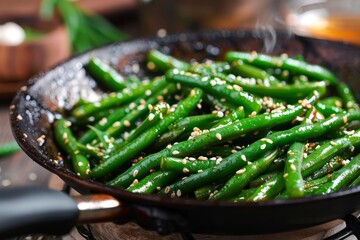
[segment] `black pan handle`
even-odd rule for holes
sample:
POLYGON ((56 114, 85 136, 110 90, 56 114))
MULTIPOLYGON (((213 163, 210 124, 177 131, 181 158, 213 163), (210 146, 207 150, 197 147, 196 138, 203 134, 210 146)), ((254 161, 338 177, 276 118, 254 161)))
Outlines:
POLYGON ((120 220, 128 217, 129 209, 125 207, 116 199, 111 196, 103 194, 84 196, 80 196, 73 198, 65 193, 44 188, 34 187, 18 187, 0 190, 0 239, 8 238, 21 235, 37 233, 55 235, 63 235, 69 233, 77 223, 102 222, 100 221, 120 220))

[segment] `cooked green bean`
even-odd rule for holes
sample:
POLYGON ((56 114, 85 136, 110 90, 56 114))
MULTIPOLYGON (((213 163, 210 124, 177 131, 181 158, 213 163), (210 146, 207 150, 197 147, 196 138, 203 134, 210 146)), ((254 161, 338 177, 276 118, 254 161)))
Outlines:
POLYGON ((277 157, 281 150, 274 150, 265 154, 264 157, 252 162, 249 162, 245 167, 238 170, 235 175, 231 177, 219 191, 219 192, 214 195, 212 199, 217 200, 227 200, 232 198, 239 194, 243 188, 247 186, 249 182, 258 176, 265 171, 271 162, 277 157))
POLYGON ((178 173, 171 171, 156 171, 138 182, 135 181, 132 186, 130 186, 127 190, 132 192, 141 193, 152 193, 158 191, 163 187, 165 186, 178 177, 178 173))
POLYGON ((137 178, 145 177, 151 169, 158 168, 160 164, 160 158, 168 156, 185 157, 197 151, 203 150, 208 146, 235 139, 245 133, 274 126, 291 121, 303 112, 306 107, 317 100, 319 96, 314 94, 313 96, 294 106, 281 112, 276 112, 269 114, 261 114, 251 118, 242 119, 229 125, 211 130, 205 134, 202 134, 193 139, 181 142, 164 149, 159 152, 148 155, 141 161, 135 164, 123 173, 107 184, 126 187, 135 179, 132 175, 133 171, 137 170, 137 178))
POLYGON ((169 70, 166 74, 166 80, 170 82, 175 82, 183 84, 187 86, 194 87, 198 87, 203 89, 204 91, 219 97, 224 98, 238 106, 243 106, 246 110, 250 112, 254 112, 258 113, 260 111, 261 107, 260 99, 257 97, 247 92, 243 91, 239 86, 227 84, 225 81, 217 78, 212 79, 207 76, 203 76, 187 72, 183 72, 176 69, 172 69, 174 70, 169 70))
POLYGON ((72 165, 76 173, 80 176, 84 178, 89 178, 90 170, 90 165, 88 160, 85 156, 81 154, 77 146, 77 141, 74 136, 70 128, 71 124, 70 122, 63 118, 58 118, 54 123, 54 129, 55 137, 57 142, 61 147, 70 157, 72 161, 72 165))
POLYGON ((148 63, 148 68, 151 70, 157 69, 163 72, 165 72, 170 69, 174 68, 182 70, 186 70, 190 68, 190 64, 174 57, 163 53, 157 50, 150 50, 148 53, 147 57, 148 63))
POLYGON ((302 74, 314 79, 321 81, 325 80, 334 86, 337 82, 337 78, 333 73, 326 69, 318 65, 310 64, 304 61, 288 57, 287 55, 277 56, 273 56, 262 54, 255 52, 247 53, 249 52, 230 51, 226 53, 225 58, 227 61, 232 62, 240 60, 244 61, 246 63, 252 64, 259 67, 267 69, 267 68, 276 67, 300 74, 302 74))
POLYGON ((337 85, 337 90, 339 95, 342 99, 343 100, 343 104, 348 111, 359 110, 360 108, 352 92, 346 83, 345 83, 342 82, 337 85))
POLYGON ((152 92, 165 87, 167 83, 164 79, 161 78, 150 82, 149 84, 144 84, 140 87, 132 89, 126 88, 119 92, 115 92, 107 95, 101 98, 98 102, 84 104, 72 110, 72 115, 77 118, 85 118, 98 111, 112 107, 121 106, 122 104, 129 103, 140 96, 149 96, 152 92))
POLYGON ((360 176, 360 155, 353 157, 347 164, 338 170, 331 174, 331 180, 328 182, 321 185, 318 189, 314 191, 314 194, 317 195, 329 193, 334 191, 338 191, 340 189, 349 185, 353 181, 360 176))
POLYGON ((101 85, 102 85, 106 88, 111 91, 118 91, 123 89, 127 87, 126 82, 123 76, 121 75, 114 69, 100 59, 96 57, 92 57, 86 65, 85 68, 90 75, 101 85))
POLYGON ((158 50, 150 50, 145 58, 147 69, 141 73, 161 74, 150 81, 130 77, 126 79, 114 69, 97 58, 91 58, 85 66, 87 71, 104 91, 99 101, 94 103, 79 101, 69 113, 73 128, 64 117, 54 122, 56 142, 72 161, 74 170, 82 177, 105 182, 109 185, 120 187, 132 192, 165 195, 172 197, 192 197, 219 201, 224 200, 238 202, 277 199, 288 199, 317 194, 323 194, 359 184, 360 155, 355 157, 360 146, 360 108, 346 83, 339 83, 336 76, 325 68, 305 61, 302 57, 272 56, 258 53, 232 52, 225 53, 226 62, 207 60, 203 62, 188 62, 174 56, 162 53, 158 50), (338 95, 331 95, 335 89, 338 95), (89 130, 85 129, 85 122, 89 130))
POLYGON ((189 114, 196 106, 200 100, 203 94, 202 90, 198 89, 193 89, 190 93, 188 97, 177 104, 176 108, 168 114, 152 128, 149 129, 135 139, 111 154, 102 164, 97 166, 91 171, 91 175, 93 178, 97 178, 101 177, 128 162, 131 158, 136 156, 141 150, 147 147, 156 139, 158 135, 165 131, 169 125, 177 119, 185 116, 189 114))
POLYGON ((169 170, 180 173, 187 174, 195 173, 214 166, 222 160, 218 158, 219 162, 215 159, 207 159, 207 157, 202 156, 198 159, 183 158, 165 157, 161 159, 160 168, 164 170, 169 170))
MULTIPOLYGON (((258 157, 273 148, 297 141, 303 141, 320 136, 325 133, 342 127, 345 123, 344 119, 347 119, 347 121, 360 120, 360 112, 355 111, 343 114, 339 114, 319 122, 318 123, 296 126, 287 130, 277 132, 267 136, 268 141, 262 141, 261 139, 253 143, 246 148, 226 158, 214 169, 207 169, 202 172, 191 175, 187 178, 173 184, 168 189, 169 191, 163 193, 167 194, 179 191, 187 193, 201 186, 220 178, 224 177, 229 174, 233 173, 245 165, 249 161, 253 161, 258 157)), ((311 170, 307 170, 307 174, 311 174, 311 170)), ((306 165, 306 169, 310 168, 306 165)))
POLYGON ((13 141, 2 145, 0 145, 0 157, 2 157, 7 156, 20 150, 21 149, 19 145, 18 146, 17 142, 13 141))
POLYGON ((247 64, 242 61, 236 61, 232 63, 231 72, 239 76, 247 78, 251 78, 258 79, 262 80, 263 85, 267 87, 271 85, 277 85, 281 83, 281 81, 277 79, 273 76, 264 70, 258 68, 254 66, 247 64))

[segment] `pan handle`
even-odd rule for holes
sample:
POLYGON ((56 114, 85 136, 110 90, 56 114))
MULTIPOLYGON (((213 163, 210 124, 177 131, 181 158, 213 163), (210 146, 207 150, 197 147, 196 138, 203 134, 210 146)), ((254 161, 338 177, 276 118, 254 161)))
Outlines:
POLYGON ((84 196, 71 197, 65 193, 44 188, 34 187, 18 187, 0 190, 0 239, 8 238, 28 234, 32 234, 37 233, 55 235, 63 235, 69 233, 77 223, 85 223, 127 219, 129 212, 129 208, 122 205, 119 201, 111 196, 103 194, 84 196))

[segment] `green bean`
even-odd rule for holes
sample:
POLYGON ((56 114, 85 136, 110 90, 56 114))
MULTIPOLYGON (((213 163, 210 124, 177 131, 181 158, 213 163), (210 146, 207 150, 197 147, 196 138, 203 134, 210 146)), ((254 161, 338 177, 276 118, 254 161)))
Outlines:
POLYGON ((0 157, 4 157, 19 151, 21 149, 19 145, 18 146, 17 142, 13 141, 11 142, 9 142, 0 146, 0 157))
POLYGON ((349 186, 350 187, 354 187, 360 185, 360 176, 356 178, 349 186))
POLYGON ((178 173, 171 171, 157 171, 149 175, 137 183, 135 181, 134 185, 130 186, 127 190, 131 192, 142 193, 148 193, 146 194, 152 193, 158 191, 172 181, 178 177, 178 173))
POLYGON ((128 106, 128 114, 122 118, 112 124, 106 131, 109 136, 114 137, 118 137, 125 129, 129 131, 134 127, 134 122, 139 118, 145 115, 149 111, 148 108, 149 105, 153 105, 159 102, 159 97, 163 97, 165 90, 166 94, 173 94, 176 90, 175 85, 171 84, 164 87, 164 92, 163 89, 159 89, 153 92, 151 96, 145 100, 141 99, 128 106), (136 106, 139 102, 141 104, 136 106))
POLYGON ((277 56, 273 56, 262 54, 255 52, 248 53, 246 52, 230 51, 226 53, 225 58, 228 62, 232 62, 240 60, 244 61, 246 63, 252 64, 258 67, 267 69, 268 68, 275 67, 308 76, 309 77, 321 81, 325 80, 334 86, 337 82, 337 77, 331 72, 323 67, 313 64, 308 63, 304 61, 291 58, 287 57, 287 55, 277 56))
POLYGON ((278 173, 278 174, 274 176, 268 181, 256 189, 254 193, 245 200, 255 202, 267 200, 274 198, 276 196, 284 189, 285 185, 285 181, 282 173, 278 173))
POLYGON ((159 152, 146 156, 143 160, 135 164, 126 171, 111 181, 106 184, 127 187, 134 179, 132 173, 136 170, 138 174, 137 179, 146 176, 151 169, 158 168, 160 164, 160 158, 168 156, 185 157, 197 151, 203 150, 212 145, 235 139, 245 133, 266 128, 288 122, 292 120, 302 113, 307 105, 313 103, 318 99, 319 95, 314 95, 303 101, 304 104, 298 104, 282 112, 277 112, 269 114, 261 114, 251 118, 242 119, 232 124, 219 128, 211 130, 205 134, 200 135, 195 138, 184 141, 164 149, 159 152))
POLYGON ((226 62, 212 61, 205 61, 207 62, 201 64, 199 63, 192 64, 190 68, 188 71, 202 75, 217 77, 226 77, 230 69, 230 64, 226 62))
POLYGON ((252 188, 256 188, 263 184, 269 180, 275 175, 279 173, 281 171, 273 171, 271 172, 265 173, 259 176, 253 180, 249 182, 249 187, 252 188))
POLYGON ((202 90, 198 89, 193 89, 187 98, 183 100, 178 103, 175 109, 168 114, 152 128, 148 129, 148 130, 126 145, 122 147, 116 151, 105 160, 102 164, 97 166, 92 170, 91 175, 93 178, 97 178, 101 177, 126 163, 143 149, 147 147, 156 139, 158 135, 162 133, 167 129, 169 125, 179 118, 186 116, 194 109, 200 100, 203 94, 202 90))
POLYGON ((348 111, 359 110, 360 108, 351 90, 346 83, 342 82, 339 82, 341 83, 337 84, 337 91, 343 102, 343 104, 348 111))
POLYGON ((174 57, 163 53, 157 50, 150 50, 147 55, 148 64, 148 68, 151 70, 157 69, 163 72, 165 72, 170 69, 173 68, 179 69, 181 70, 185 70, 189 69, 191 65, 188 63, 178 59, 174 57))
POLYGON ((77 146, 77 141, 74 136, 70 128, 71 123, 63 118, 58 118, 54 123, 54 129, 55 137, 57 142, 61 147, 70 157, 72 161, 72 165, 76 173, 80 176, 84 178, 89 178, 90 170, 90 165, 88 159, 84 155, 80 154, 79 150, 77 146))
POLYGON ((161 159, 160 168, 164 170, 168 170, 173 171, 178 173, 189 174, 198 172, 208 168, 216 166, 217 160, 210 160, 202 156, 200 159, 203 159, 201 160, 186 158, 165 157, 161 159))
MULTIPOLYGON (((345 137, 336 139, 328 142, 322 145, 306 158, 304 160, 302 166, 302 173, 303 177, 307 177, 312 173, 319 169, 324 165, 332 158, 348 149, 352 150, 360 144, 360 130, 354 134, 350 136, 345 137)), ((350 114, 340 114, 345 116, 350 114)))
POLYGON ((176 69, 172 69, 174 70, 169 70, 166 74, 166 80, 170 82, 175 82, 183 84, 192 87, 198 87, 202 89, 206 92, 212 94, 221 98, 225 98, 230 102, 238 106, 243 106, 247 111, 252 112, 259 112, 261 108, 261 104, 259 98, 249 93, 242 91, 240 87, 236 85, 232 85, 228 84, 223 80, 215 78, 216 79, 211 79, 207 76, 203 77, 201 75, 190 73, 180 71, 176 69))
POLYGON ((264 70, 258 68, 254 66, 247 64, 242 61, 236 61, 232 63, 231 72, 235 74, 236 75, 247 78, 253 78, 262 80, 263 85, 266 86, 277 85, 281 83, 282 82, 264 70))
POLYGON ((216 182, 216 179, 221 178, 233 173, 245 165, 249 161, 253 161, 268 151, 278 146, 282 146, 297 141, 305 141, 309 139, 321 136, 325 133, 342 127, 345 123, 344 119, 346 118, 348 122, 360 119, 360 112, 355 111, 350 113, 340 114, 316 123, 296 126, 287 130, 276 132, 267 136, 265 142, 261 139, 251 144, 244 149, 227 157, 214 169, 207 169, 202 172, 191 175, 187 178, 173 184, 168 188, 169 190, 166 194, 180 191, 184 193, 187 193, 212 181, 216 182))
POLYGON ((339 155, 334 157, 331 160, 318 170, 312 173, 311 175, 307 176, 306 181, 309 181, 320 178, 328 174, 329 174, 343 166, 343 161, 347 160, 341 155, 339 155))
POLYGON ((133 140, 137 137, 143 132, 152 127, 160 121, 166 113, 166 112, 171 110, 169 105, 164 103, 162 103, 155 105, 154 109, 151 109, 149 114, 147 118, 132 132, 129 135, 126 139, 127 143, 133 140))
POLYGON ((304 184, 304 189, 309 189, 320 186, 321 185, 328 182, 331 178, 331 174, 324 176, 320 178, 311 180, 309 181, 305 181, 304 184))
POLYGON ((302 197, 304 194, 304 184, 303 179, 301 173, 301 167, 303 159, 304 148, 304 144, 299 142, 293 142, 295 143, 291 144, 287 153, 287 157, 286 159, 284 171, 284 175, 286 190, 290 198, 291 197, 302 197))
POLYGON ((168 83, 162 78, 150 82, 149 84, 144 84, 137 88, 133 89, 126 88, 119 92, 115 92, 107 95, 101 98, 98 102, 85 104, 78 107, 72 110, 72 115, 77 118, 86 118, 90 116, 94 113, 108 108, 113 107, 120 106, 124 104, 129 103, 140 96, 145 95, 147 96, 151 94, 151 92, 164 88, 168 83))
POLYGON ((210 185, 206 185, 200 188, 195 190, 194 193, 196 199, 201 199, 203 200, 207 199, 222 187, 222 184, 218 184, 214 185, 215 184, 208 184, 210 185))
POLYGON ((326 90, 326 86, 325 82, 321 81, 320 82, 316 82, 299 85, 291 84, 281 85, 283 84, 266 86, 267 85, 253 85, 243 84, 240 82, 236 82, 243 90, 258 96, 266 96, 286 101, 290 102, 294 102, 305 97, 311 93, 316 90, 323 96, 326 90))
POLYGON ((123 89, 128 86, 127 85, 123 76, 121 75, 114 69, 100 59, 96 57, 93 57, 89 59, 89 61, 85 66, 85 68, 90 75, 100 84, 98 85, 102 85, 107 89, 111 91, 118 91, 123 89))
POLYGON ((254 194, 257 189, 258 188, 251 188, 247 189, 244 189, 235 197, 230 200, 230 201, 235 202, 245 202, 246 200, 247 199, 254 194))
MULTIPOLYGON (((127 114, 128 108, 129 107, 123 107, 121 108, 115 109, 113 113, 106 117, 101 118, 101 120, 94 125, 94 127, 102 131, 106 130, 110 127, 117 121, 122 118, 127 114)), ((90 129, 89 130, 83 133, 77 141, 83 144, 89 143, 94 139, 96 138, 96 133, 90 129)))
POLYGON ((280 152, 279 150, 274 150, 267 153, 262 157, 256 161, 250 162, 243 168, 238 170, 235 175, 230 178, 220 190, 219 192, 214 195, 212 199, 217 200, 227 200, 232 198, 239 194, 243 188, 247 186, 249 182, 258 176, 265 171, 271 162, 277 157, 280 152))
POLYGON ((349 163, 344 166, 331 174, 331 179, 330 181, 326 183, 321 185, 318 189, 314 191, 314 195, 319 195, 329 193, 331 192, 340 190, 342 188, 347 186, 358 177, 360 176, 360 155, 357 155, 351 159, 349 163))
POLYGON ((224 112, 228 111, 232 111, 232 110, 237 108, 238 106, 228 101, 226 100, 228 99, 216 97, 208 94, 205 94, 204 101, 214 108, 216 110, 224 112))
POLYGON ((214 124, 214 128, 222 126, 233 123, 234 122, 237 120, 239 120, 245 118, 245 112, 243 107, 241 106, 234 110, 227 116, 226 116, 220 121, 215 125, 214 124))
POLYGON ((88 127, 96 134, 98 139, 99 139, 100 143, 100 147, 106 150, 107 149, 109 148, 109 144, 111 140, 110 140, 108 135, 104 132, 100 130, 93 126, 89 125, 88 127))

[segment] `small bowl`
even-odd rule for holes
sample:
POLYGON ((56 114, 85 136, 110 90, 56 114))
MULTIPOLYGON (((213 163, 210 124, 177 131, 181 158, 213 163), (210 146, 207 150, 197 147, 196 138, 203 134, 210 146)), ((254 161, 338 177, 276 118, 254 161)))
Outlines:
POLYGON ((65 59, 70 55, 70 47, 67 33, 65 27, 60 24, 52 22, 53 23, 37 23, 34 28, 38 29, 43 32, 40 36, 32 40, 28 40, 16 46, 0 45, 0 98, 8 98, 13 96, 16 91, 24 84, 27 79, 43 70, 47 69, 65 59))

